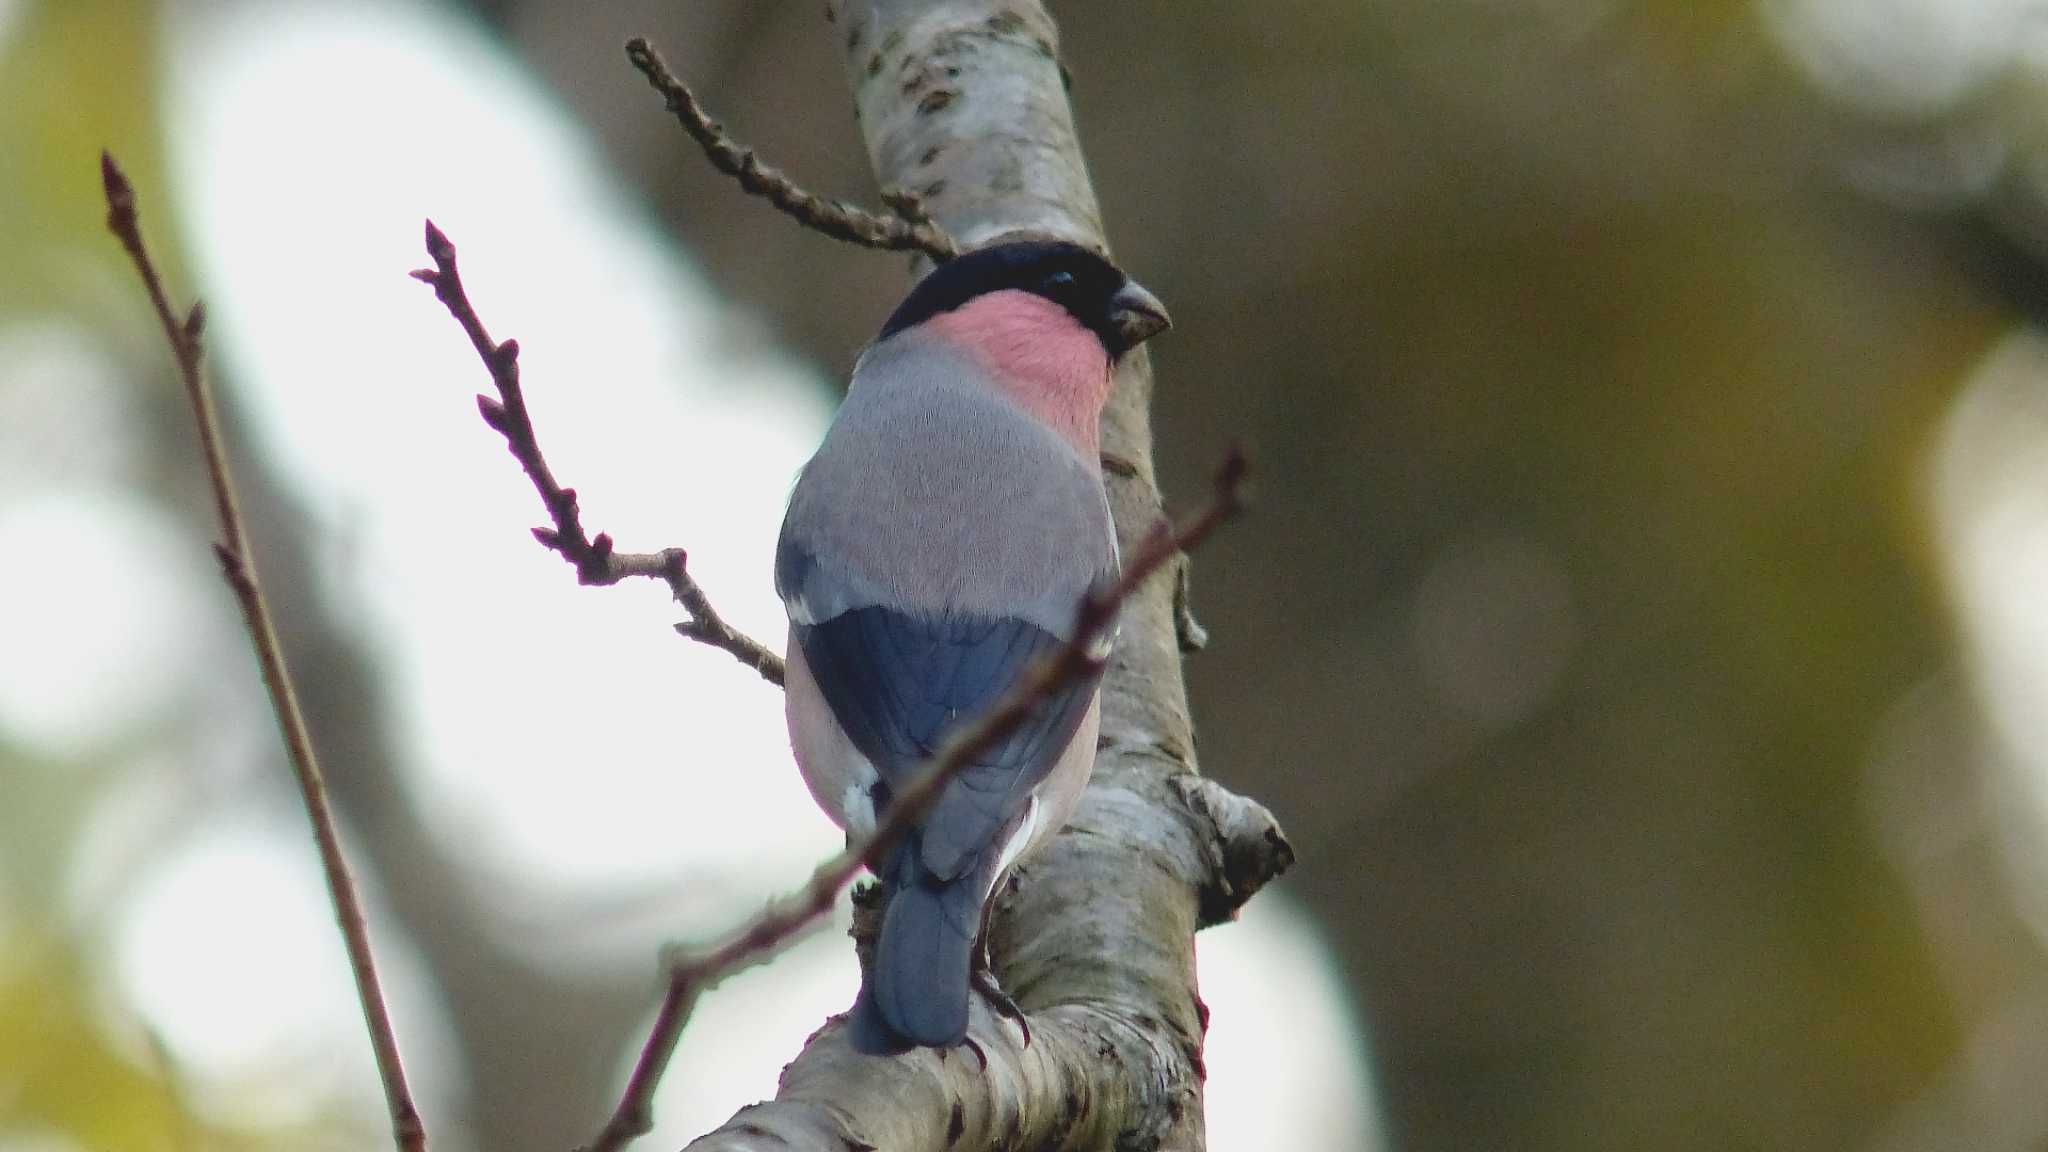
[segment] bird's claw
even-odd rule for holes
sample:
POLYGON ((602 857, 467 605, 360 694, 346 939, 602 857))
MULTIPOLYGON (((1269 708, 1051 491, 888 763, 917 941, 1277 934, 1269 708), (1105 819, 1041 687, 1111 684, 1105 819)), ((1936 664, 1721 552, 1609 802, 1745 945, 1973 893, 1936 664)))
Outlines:
POLYGON ((973 985, 989 1003, 996 1014, 1014 1021, 1020 1029, 1023 1045, 1028 1050, 1031 1042, 1031 1030, 1025 1014, 1015 1001, 1000 987, 991 971, 986 966, 976 966, 972 973, 973 985))

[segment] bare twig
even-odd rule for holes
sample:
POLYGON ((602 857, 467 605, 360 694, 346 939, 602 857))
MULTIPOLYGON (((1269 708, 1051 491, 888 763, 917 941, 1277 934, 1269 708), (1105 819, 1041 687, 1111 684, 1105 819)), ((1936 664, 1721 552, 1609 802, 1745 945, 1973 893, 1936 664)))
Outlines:
POLYGON ((674 626, 683 636, 725 651, 756 670, 769 683, 783 684, 783 658, 726 622, 688 572, 686 551, 671 547, 656 553, 620 553, 607 533, 587 535, 581 523, 577 492, 557 482, 541 451, 522 392, 516 340, 493 341, 466 295, 452 242, 429 220, 425 226, 426 246, 436 268, 416 270, 411 275, 429 285, 467 335, 493 378, 499 399, 478 394, 478 409, 484 421, 501 435, 543 500, 554 526, 533 529, 535 539, 570 562, 584 585, 609 586, 634 577, 666 581, 687 619, 674 626))
POLYGON ((342 851, 326 788, 257 574, 239 509, 216 408, 203 363, 203 309, 196 303, 181 324, 174 315, 158 273, 140 234, 133 188, 113 158, 102 151, 101 164, 109 228, 125 248, 143 282, 173 352, 193 412, 220 519, 222 539, 213 546, 224 577, 236 597, 307 809, 333 907, 344 941, 384 1089, 396 1143, 401 1152, 425 1152, 426 1134, 405 1077, 390 1016, 381 990, 360 899, 342 851))
POLYGON ((945 785, 976 757, 1021 726, 1038 704, 1068 685, 1105 667, 1107 646, 1120 606, 1152 575, 1203 540, 1240 509, 1246 459, 1234 446, 1217 472, 1211 501, 1201 512, 1177 525, 1160 522, 1112 585, 1094 590, 1079 605, 1074 635, 1058 649, 1037 660, 1017 686, 977 720, 954 732, 924 769, 892 799, 886 815, 870 837, 821 864, 803 888, 772 903, 717 944, 671 961, 666 997, 617 1109, 585 1152, 615 1152, 652 1128, 652 1097, 699 997, 727 976, 774 957, 805 925, 829 911, 838 893, 865 868, 873 868, 937 800, 945 785))
POLYGON ((764 198, 800 223, 835 239, 877 249, 920 252, 941 263, 958 254, 958 247, 949 234, 924 214, 914 194, 904 189, 885 190, 884 199, 898 215, 885 216, 808 192, 779 170, 763 165, 752 150, 736 143, 705 112, 693 92, 670 72, 663 60, 644 38, 630 39, 625 50, 632 64, 665 99, 667 108, 719 171, 736 179, 745 191, 764 198))

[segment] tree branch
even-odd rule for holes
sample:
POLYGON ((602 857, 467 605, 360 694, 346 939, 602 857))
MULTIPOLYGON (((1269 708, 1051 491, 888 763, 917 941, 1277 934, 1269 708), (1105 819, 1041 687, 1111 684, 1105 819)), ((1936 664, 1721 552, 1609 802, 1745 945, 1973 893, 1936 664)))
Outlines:
POLYGON ((460 276, 455 248, 443 232, 428 220, 425 225, 426 247, 436 268, 416 270, 410 275, 429 285, 466 334, 490 373, 500 398, 478 395, 478 409, 485 423, 501 434, 542 499, 554 526, 533 529, 535 539, 570 562, 584 585, 609 586, 630 578, 651 578, 665 581, 687 618, 674 626, 683 636, 728 652, 776 686, 784 682, 783 658, 727 623, 687 571, 687 552, 671 547, 656 553, 619 553, 608 533, 585 535, 576 491, 558 483, 542 452, 522 393, 516 340, 493 341, 468 298, 460 276))
MULTIPOLYGON (((873 1149, 914 1152, 973 1147, 1200 1149, 1204 1143, 1201 1055, 1206 1016, 1194 983, 1193 933, 1226 918, 1293 861, 1292 851, 1269 811, 1197 776, 1180 662, 1183 640, 1194 641, 1178 580, 1154 580, 1130 590, 1102 692, 1102 731, 1095 775, 1072 821, 1049 847, 1016 868, 989 921, 991 952, 1004 986, 1029 1013, 1032 1041, 1028 1049, 977 1005, 972 1029, 985 1068, 924 1050, 885 1060, 853 1053, 841 1024, 827 1022, 785 1070, 775 1100, 747 1108, 690 1147, 695 1152, 873 1149)), ((1099 212, 1072 124, 1054 26, 1037 0, 827 0, 827 17, 836 24, 866 146, 879 183, 920 189, 923 203, 964 248, 1020 233, 1058 236, 1103 249, 1099 212)), ((1101 428, 1105 479, 1126 556, 1146 554, 1162 502, 1152 472, 1149 423, 1150 363, 1142 349, 1124 360, 1101 428)))
POLYGON ((344 941, 385 1094, 395 1141, 401 1152, 426 1152, 426 1132, 408 1085, 375 964, 362 905, 342 850, 324 781, 249 548, 211 388, 204 368, 202 307, 196 302, 181 324, 175 317, 160 278, 140 233, 133 188, 111 155, 102 151, 101 168, 110 230, 124 246, 143 282, 175 358, 195 419, 223 534, 214 547, 225 580, 238 602, 310 821, 331 900, 344 941))
POLYGON ((835 239, 875 249, 921 252, 939 263, 952 258, 959 251, 951 237, 925 214, 917 195, 899 186, 886 187, 882 196, 897 216, 883 216, 808 192, 779 170, 762 165, 753 151, 737 144, 705 112, 692 91, 671 73, 655 49, 644 38, 630 40, 626 49, 630 62, 665 99, 668 109, 719 171, 736 179, 745 191, 764 198, 803 225, 835 239))
POLYGON ((700 995, 728 976, 773 957, 794 940, 805 926, 830 911, 839 891, 866 869, 872 870, 935 802, 946 784, 978 756, 1015 731, 1042 701, 1106 665, 1102 642, 1112 636, 1120 608, 1149 578, 1205 539, 1240 509, 1245 459, 1234 447, 1218 471, 1211 503, 1179 526, 1160 522, 1114 584, 1091 592, 1078 607, 1075 633, 1061 648, 1038 659, 1022 680, 989 711, 951 735, 928 765, 893 798, 885 816, 872 835, 821 865, 801 891, 765 907, 761 913, 706 951, 672 961, 666 997, 617 1110, 585 1152, 615 1152, 653 1127, 652 1097, 700 995))

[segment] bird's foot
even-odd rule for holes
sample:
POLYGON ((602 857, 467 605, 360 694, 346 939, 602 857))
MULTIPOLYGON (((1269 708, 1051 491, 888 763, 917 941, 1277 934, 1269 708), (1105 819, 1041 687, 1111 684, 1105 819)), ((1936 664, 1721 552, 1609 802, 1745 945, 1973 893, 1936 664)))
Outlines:
POLYGON ((996 1014, 1014 1021, 1020 1030, 1024 1047, 1029 1049, 1031 1041, 1031 1030, 1025 1014, 1012 998, 1001 988, 991 970, 984 964, 978 964, 973 969, 971 975, 973 986, 982 994, 996 1014))

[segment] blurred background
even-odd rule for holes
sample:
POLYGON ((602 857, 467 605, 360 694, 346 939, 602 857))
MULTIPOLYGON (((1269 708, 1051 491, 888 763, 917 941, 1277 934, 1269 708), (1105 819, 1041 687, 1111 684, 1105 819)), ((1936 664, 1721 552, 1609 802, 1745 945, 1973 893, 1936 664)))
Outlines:
MULTIPOLYGON (((1190 664, 1204 770, 1275 808, 1304 861, 1244 918, 1201 939, 1215 1149, 2023 1149, 2048 1136, 2048 350, 2048 10, 2026 0, 1303 0, 1258 4, 1057 4, 1082 132, 1120 257, 1174 307, 1178 328, 1157 347, 1159 454, 1169 493, 1195 494, 1224 443, 1246 437, 1258 461, 1258 509, 1200 556, 1194 593, 1214 643, 1190 664)), ((448 228, 492 330, 519 337, 542 441, 597 527, 634 549, 682 543, 718 604, 757 635, 777 631, 768 555, 786 485, 827 421, 838 381, 902 288, 903 260, 830 245, 735 192, 678 135, 620 53, 626 36, 650 35, 740 137, 820 191, 874 200, 838 59, 815 4, 548 0, 0 0, 0 1150, 384 1147, 376 1082, 296 801, 236 618, 206 555, 211 513, 169 359, 101 217, 94 153, 117 151, 180 294, 203 293, 266 570, 366 887, 406 1046, 440 1148, 564 1149, 602 1117, 652 1003, 659 942, 711 932, 798 879, 836 840, 789 771, 775 695, 720 655, 674 639, 660 589, 583 590, 525 535, 539 506, 469 399, 487 380, 412 268, 424 215, 448 228)), ((852 996, 851 950, 829 929, 711 1001, 685 1043, 650 1147, 674 1147, 765 1092, 803 1035, 852 996)))

